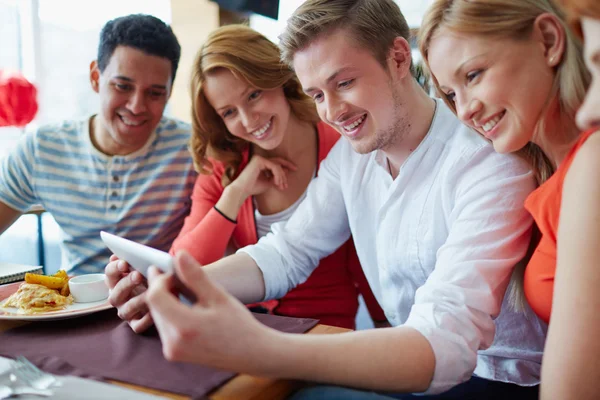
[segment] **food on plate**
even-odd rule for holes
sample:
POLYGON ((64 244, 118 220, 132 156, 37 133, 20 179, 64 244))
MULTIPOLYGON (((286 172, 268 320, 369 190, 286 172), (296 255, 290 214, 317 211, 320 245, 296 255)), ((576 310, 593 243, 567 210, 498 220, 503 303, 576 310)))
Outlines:
POLYGON ((28 272, 25 277, 25 282, 32 284, 37 284, 42 285, 50 289, 54 289, 61 290, 64 284, 64 279, 60 277, 47 276, 34 274, 28 272))
POLYGON ((60 310, 66 308, 66 306, 73 303, 73 296, 63 296, 56 290, 48 288, 42 285, 35 284, 23 283, 15 293, 8 298, 2 307, 13 307, 21 309, 26 313, 37 313, 60 310))
POLYGON ((2 307, 13 307, 21 309, 26 313, 40 313, 60 310, 73 303, 73 297, 70 295, 68 283, 69 278, 66 272, 62 270, 51 276, 47 276, 28 273, 25 277, 25 283, 21 284, 18 290, 5 301, 2 307))
POLYGON ((60 290, 60 293, 61 295, 66 297, 70 295, 70 287, 67 282, 60 290))
POLYGON ((69 296, 69 286, 68 284, 69 278, 65 270, 60 270, 52 276, 39 275, 41 274, 27 273, 25 275, 25 282, 31 284, 37 284, 42 285, 50 289, 54 289, 58 290, 64 296, 69 296))

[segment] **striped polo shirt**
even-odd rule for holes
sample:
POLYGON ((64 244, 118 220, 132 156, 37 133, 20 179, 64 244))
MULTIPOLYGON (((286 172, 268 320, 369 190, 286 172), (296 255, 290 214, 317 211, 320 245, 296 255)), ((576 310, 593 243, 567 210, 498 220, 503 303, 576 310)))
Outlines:
POLYGON ((53 216, 62 230, 63 268, 75 273, 101 272, 107 263, 110 253, 100 239, 99 232, 103 230, 167 251, 180 229, 190 209, 190 198, 196 176, 188 146, 191 129, 189 125, 179 121, 163 118, 144 146, 134 153, 124 156, 108 156, 97 150, 91 142, 89 132, 90 118, 77 121, 66 121, 59 124, 46 126, 25 135, 14 151, 2 160, 0 172, 0 201, 23 213, 38 203, 53 216))

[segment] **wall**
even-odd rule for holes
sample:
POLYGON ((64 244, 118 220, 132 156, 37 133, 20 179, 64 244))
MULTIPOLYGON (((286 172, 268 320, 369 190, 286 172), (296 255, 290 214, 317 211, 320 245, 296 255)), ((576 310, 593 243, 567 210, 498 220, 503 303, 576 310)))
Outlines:
POLYGON ((219 15, 219 8, 216 3, 205 0, 171 0, 171 25, 182 47, 182 53, 172 96, 170 100, 170 114, 175 117, 189 122, 191 118, 190 110, 191 105, 189 85, 192 67, 196 53, 210 32, 218 27, 220 22, 219 15))

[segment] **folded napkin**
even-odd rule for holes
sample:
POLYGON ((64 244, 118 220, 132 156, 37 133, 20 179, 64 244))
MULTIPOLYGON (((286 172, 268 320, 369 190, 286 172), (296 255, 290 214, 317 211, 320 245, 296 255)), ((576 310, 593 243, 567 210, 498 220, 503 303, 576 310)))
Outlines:
MULTIPOLYGON (((71 376, 59 377, 60 386, 51 388, 53 392, 52 399, 57 400, 80 400, 84 398, 87 400, 104 400, 108 399, 115 400, 156 400, 164 398, 145 393, 131 390, 119 386, 71 376)), ((9 359, 0 357, 0 377, 10 369, 9 359)), ((40 396, 26 395, 20 395, 18 399, 23 399, 27 400, 31 399, 39 400, 40 396)))
MULTIPOLYGON (((72 375, 97 379, 112 379, 161 390, 201 398, 233 377, 235 373, 215 369, 194 364, 170 362, 164 358, 159 337, 155 330, 145 334, 135 334, 126 323, 118 318, 115 308, 79 318, 57 321, 37 322, 3 332, 0 336, 0 356, 15 358, 19 355, 23 355, 43 370, 60 375, 72 375)), ((317 321, 312 319, 292 318, 261 314, 254 314, 257 319, 264 324, 280 331, 292 333, 302 333, 316 325, 317 321)))

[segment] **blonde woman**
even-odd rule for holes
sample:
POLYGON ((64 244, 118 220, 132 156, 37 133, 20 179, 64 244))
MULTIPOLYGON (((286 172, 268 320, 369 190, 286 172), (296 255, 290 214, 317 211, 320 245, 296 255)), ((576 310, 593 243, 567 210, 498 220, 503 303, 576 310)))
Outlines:
MULTIPOLYGON (((420 47, 440 95, 450 104, 462 121, 490 140, 498 152, 523 152, 528 156, 539 150, 537 166, 546 164, 546 168, 538 169, 541 186, 528 197, 525 204, 536 220, 541 237, 525 270, 524 293, 532 308, 549 326, 542 368, 541 398, 547 399, 596 399, 600 388, 600 321, 596 316, 600 305, 598 260, 600 256, 600 189, 599 172, 600 135, 596 135, 598 127, 598 111, 593 118, 589 107, 577 128, 575 115, 582 102, 590 79, 584 65, 580 43, 568 28, 563 13, 548 0, 491 0, 474 2, 461 0, 439 0, 433 4, 424 19, 420 40, 420 47)), ((589 66, 598 73, 598 64, 593 65, 594 53, 588 50, 589 66)), ((599 34, 595 24, 586 28, 599 34)))

